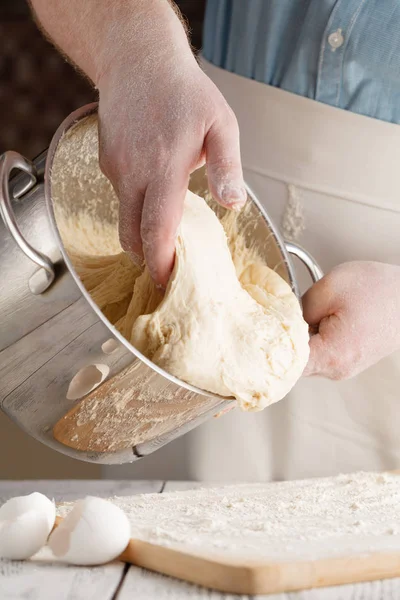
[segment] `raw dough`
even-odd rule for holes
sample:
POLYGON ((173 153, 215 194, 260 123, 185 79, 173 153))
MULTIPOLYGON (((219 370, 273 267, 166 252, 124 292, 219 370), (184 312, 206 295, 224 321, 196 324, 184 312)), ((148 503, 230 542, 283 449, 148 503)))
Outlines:
POLYGON ((223 227, 212 210, 203 199, 188 191, 185 202, 184 214, 177 238, 175 267, 165 297, 154 312, 137 318, 132 328, 131 339, 133 345, 154 362, 174 375, 199 387, 224 396, 235 396, 244 410, 260 410, 284 397, 301 375, 308 357, 308 332, 297 300, 287 285, 277 274, 260 263, 243 266, 239 282, 234 266, 223 227))
POLYGON ((238 231, 236 213, 227 210, 220 220, 203 199, 188 191, 177 243, 177 257, 174 271, 164 298, 152 281, 147 270, 141 271, 122 251, 118 238, 118 200, 110 184, 99 170, 97 124, 95 117, 91 117, 69 131, 61 141, 54 157, 51 182, 56 220, 66 249, 79 276, 95 302, 113 325, 144 354, 171 374, 202 389, 226 396, 234 396, 243 410, 260 410, 284 397, 300 377, 308 359, 308 328, 303 319, 299 303, 289 287, 280 276, 266 266, 256 252, 248 247, 238 231))

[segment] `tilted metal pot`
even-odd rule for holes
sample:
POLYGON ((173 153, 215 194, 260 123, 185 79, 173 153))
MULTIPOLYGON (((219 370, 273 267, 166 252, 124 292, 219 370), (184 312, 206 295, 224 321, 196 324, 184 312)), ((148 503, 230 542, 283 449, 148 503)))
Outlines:
MULTIPOLYGON (((62 242, 54 215, 50 175, 55 153, 62 135, 97 111, 97 104, 92 104, 75 111, 59 127, 48 150, 32 163, 15 152, 7 152, 0 157, 0 236, 1 284, 0 305, 2 319, 0 333, 0 401, 2 410, 23 429, 38 440, 63 453, 81 460, 107 464, 119 464, 136 460, 188 431, 222 410, 232 401, 203 391, 178 380, 152 363, 142 355, 110 324, 90 297, 76 273, 62 242), (86 406, 86 419, 76 419, 71 434, 63 437, 55 434, 57 426, 65 429, 69 422, 65 415, 86 406), (125 399, 122 412, 113 401, 122 389, 125 399), (83 442, 80 430, 87 432, 83 442), (13 170, 22 172, 11 178, 13 170)), ((321 270, 308 253, 296 245, 285 243, 254 195, 249 188, 250 216, 255 225, 249 234, 257 241, 269 264, 288 282, 299 298, 294 271, 290 255, 296 255, 307 267, 314 282, 322 276, 321 270)), ((207 190, 206 178, 204 169, 194 173, 192 184, 196 190, 207 190)))

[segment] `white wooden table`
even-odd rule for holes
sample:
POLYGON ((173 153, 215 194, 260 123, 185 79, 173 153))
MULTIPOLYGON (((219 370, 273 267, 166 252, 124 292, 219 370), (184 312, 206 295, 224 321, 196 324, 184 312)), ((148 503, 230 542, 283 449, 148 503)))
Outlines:
MULTIPOLYGON (((178 600, 221 600, 248 599, 248 596, 236 596, 214 592, 146 571, 142 569, 118 563, 93 568, 66 566, 58 563, 22 562, 0 561, 0 600, 178 600)), ((39 491, 58 501, 74 500, 89 495, 107 497, 115 495, 124 496, 150 492, 161 493, 167 491, 205 486, 197 483, 148 481, 79 481, 0 481, 0 503, 13 496, 39 491)), ((400 578, 367 583, 350 585, 292 593, 256 597, 272 600, 400 600, 400 578)))

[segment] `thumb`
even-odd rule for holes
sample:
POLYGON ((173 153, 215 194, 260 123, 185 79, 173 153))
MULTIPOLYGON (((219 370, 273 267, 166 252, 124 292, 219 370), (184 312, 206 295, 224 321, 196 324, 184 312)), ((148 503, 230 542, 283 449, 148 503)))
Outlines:
POLYGON ((244 205, 247 199, 247 192, 244 184, 243 177, 240 154, 239 131, 236 119, 232 113, 228 113, 229 117, 222 122, 218 121, 211 128, 207 134, 205 141, 205 147, 207 170, 209 187, 212 195, 217 202, 228 208, 232 208, 236 207, 239 209, 244 205))
POLYGON ((302 376, 322 375, 329 372, 332 361, 332 347, 330 341, 330 328, 335 325, 332 321, 336 319, 333 315, 334 299, 331 286, 327 285, 327 278, 326 276, 311 287, 304 295, 302 299, 303 313, 304 318, 308 324, 319 332, 310 337, 310 353, 309 360, 302 376))
POLYGON ((343 379, 347 365, 345 349, 343 347, 343 324, 337 315, 332 315, 322 319, 319 326, 319 333, 310 337, 310 353, 309 360, 303 374, 305 376, 320 375, 332 379, 343 379))
POLYGON ((318 326, 322 319, 331 315, 334 314, 334 295, 332 286, 328 285, 328 277, 326 276, 311 287, 303 296, 302 300, 303 314, 305 321, 311 326, 318 326))
POLYGON ((186 174, 177 175, 170 181, 153 181, 147 188, 142 212, 141 233, 144 257, 152 278, 159 286, 166 287, 174 264, 176 235, 183 211, 183 207, 188 184, 188 178, 186 174))
POLYGON ((131 195, 126 191, 118 193, 119 201, 119 217, 118 221, 119 231, 119 237, 122 248, 127 252, 136 264, 141 265, 143 256, 141 236, 140 231, 140 227, 143 205, 143 194, 138 192, 131 195))

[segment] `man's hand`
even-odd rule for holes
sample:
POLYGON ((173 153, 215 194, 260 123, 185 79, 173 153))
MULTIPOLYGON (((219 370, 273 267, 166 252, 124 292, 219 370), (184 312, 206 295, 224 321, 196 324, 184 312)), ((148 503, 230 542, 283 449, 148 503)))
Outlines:
POLYGON ((227 207, 242 206, 246 199, 240 159, 238 126, 233 113, 215 86, 201 70, 192 56, 181 55, 147 61, 145 71, 140 63, 134 67, 128 62, 115 67, 99 82, 100 100, 99 108, 100 126, 100 162, 102 170, 112 182, 120 201, 120 213, 119 230, 122 247, 131 254, 144 257, 154 280, 163 286, 167 283, 174 261, 176 232, 181 218, 190 173, 206 162, 210 190, 214 198, 227 207))
POLYGON ((371 262, 354 262, 340 265, 311 288, 305 295, 303 299, 304 317, 312 328, 317 327, 319 332, 310 339, 311 355, 304 376, 317 375, 339 380, 351 378, 400 348, 400 266, 371 262))
POLYGON ((59 47, 93 82, 99 91, 100 145, 100 166, 111 181, 120 199, 120 237, 123 248, 136 259, 144 257, 155 282, 165 287, 173 265, 176 233, 181 217, 190 173, 206 162, 210 189, 215 199, 226 207, 240 208, 246 200, 240 157, 238 125, 232 111, 216 87, 200 69, 192 53, 183 25, 169 0, 68 0, 30 0, 42 25, 59 47))

